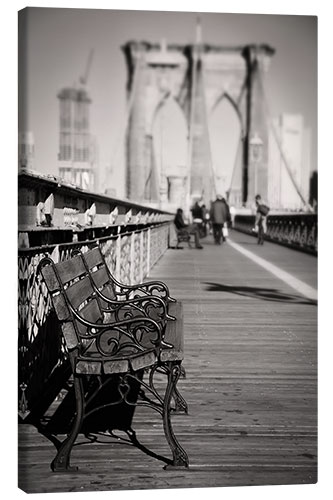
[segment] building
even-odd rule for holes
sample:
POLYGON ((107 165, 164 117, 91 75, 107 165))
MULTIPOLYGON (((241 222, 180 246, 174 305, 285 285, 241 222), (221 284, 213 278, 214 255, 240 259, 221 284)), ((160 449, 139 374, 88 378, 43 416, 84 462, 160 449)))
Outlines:
POLYGON ((60 118, 59 129, 59 151, 58 155, 59 175, 66 181, 83 189, 94 191, 95 187, 96 142, 90 133, 89 112, 89 108, 91 101, 86 90, 82 88, 64 88, 58 93, 60 118))
POLYGON ((18 164, 19 172, 29 170, 29 171, 33 170, 34 162, 35 150, 34 137, 32 132, 18 132, 18 164))
POLYGON ((268 180, 268 198, 271 208, 276 209, 299 210, 304 208, 304 201, 307 203, 309 199, 310 160, 311 144, 311 132, 309 128, 305 127, 303 116, 299 114, 289 114, 285 113, 273 121, 273 125, 274 133, 272 130, 269 137, 269 157, 268 180))

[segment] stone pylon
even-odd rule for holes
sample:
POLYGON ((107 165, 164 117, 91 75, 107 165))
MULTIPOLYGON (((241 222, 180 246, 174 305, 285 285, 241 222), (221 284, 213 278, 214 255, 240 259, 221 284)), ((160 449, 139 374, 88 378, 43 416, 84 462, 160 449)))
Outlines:
POLYGON ((247 99, 248 113, 248 122, 246 138, 247 158, 245 165, 247 169, 247 182, 244 182, 244 200, 249 204, 253 203, 255 197, 258 193, 265 199, 267 199, 268 191, 268 154, 269 150, 268 143, 269 127, 267 110, 265 105, 263 83, 264 76, 268 69, 271 57, 274 53, 273 49, 267 46, 262 46, 250 45, 245 48, 243 52, 247 64, 248 72, 247 99))
POLYGON ((202 199, 205 203, 207 207, 216 195, 209 138, 205 92, 204 77, 200 46, 193 48, 193 55, 191 83, 190 136, 189 156, 190 166, 190 202, 192 203, 194 199, 202 199))
POLYGON ((208 122, 211 114, 224 97, 229 100, 239 120, 241 132, 241 140, 237 158, 236 172, 232 177, 234 184, 229 190, 238 206, 251 202, 258 191, 264 198, 268 191, 268 123, 263 100, 263 75, 268 69, 274 49, 266 45, 251 45, 227 47, 204 44, 199 37, 193 45, 153 44, 146 42, 129 42, 123 47, 128 69, 128 118, 126 126, 127 141, 126 148, 127 183, 127 197, 136 202, 164 202, 164 197, 172 195, 173 199, 185 199, 188 206, 194 197, 203 198, 206 204, 216 195, 211 153, 208 122), (177 184, 177 197, 172 183, 176 182, 174 172, 158 172, 154 155, 153 125, 157 114, 168 99, 173 99, 179 107, 186 121, 188 146, 187 173, 177 184), (178 191, 183 185, 183 195, 178 191))

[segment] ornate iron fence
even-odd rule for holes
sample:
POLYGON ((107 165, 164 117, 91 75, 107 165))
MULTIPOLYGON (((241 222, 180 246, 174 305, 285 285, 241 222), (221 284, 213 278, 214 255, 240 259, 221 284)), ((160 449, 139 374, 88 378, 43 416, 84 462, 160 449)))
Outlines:
MULTIPOLYGON (((271 241, 285 245, 297 249, 315 254, 317 254, 318 248, 318 233, 317 214, 285 214, 277 215, 273 214, 268 216, 267 221, 267 231, 266 238, 271 241)), ((236 215, 234 227, 238 230, 246 233, 253 234, 252 229, 254 227, 255 215, 236 215)))
POLYGON ((54 261, 58 262, 69 258, 74 250, 79 249, 83 252, 98 243, 112 272, 118 280, 126 284, 138 283, 144 279, 157 261, 161 257, 168 247, 169 229, 170 224, 166 222, 158 225, 113 236, 87 241, 40 247, 19 250, 18 261, 18 322, 19 328, 18 351, 19 416, 22 420, 29 421, 37 413, 42 414, 57 394, 55 388, 52 392, 52 387, 66 380, 69 370, 67 355, 59 333, 59 326, 53 313, 50 300, 45 285, 41 283, 36 274, 38 264, 45 255, 49 255, 54 261))

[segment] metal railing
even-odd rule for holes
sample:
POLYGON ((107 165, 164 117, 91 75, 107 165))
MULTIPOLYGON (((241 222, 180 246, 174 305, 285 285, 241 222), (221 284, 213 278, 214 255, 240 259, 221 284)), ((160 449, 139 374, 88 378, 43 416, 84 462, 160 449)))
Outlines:
MULTIPOLYGON (((266 239, 292 248, 315 254, 318 252, 318 229, 317 214, 276 214, 268 215, 267 220, 267 228, 266 239)), ((255 215, 236 215, 234 225, 235 229, 246 233, 255 235, 252 230, 255 220, 255 215)))
POLYGON ((42 404, 42 399, 51 402, 52 396, 51 384, 66 376, 67 355, 59 333, 59 325, 52 310, 50 299, 45 286, 39 279, 36 273, 39 262, 45 255, 49 255, 56 263, 71 257, 73 250, 79 249, 84 252, 96 244, 100 246, 110 270, 118 280, 126 284, 134 284, 142 281, 148 274, 151 269, 168 248, 170 222, 167 221, 156 225, 82 242, 68 243, 23 249, 19 249, 18 262, 18 295, 19 299, 18 310, 19 337, 18 342, 19 417, 28 421, 42 404), (47 390, 49 395, 45 396, 47 390))

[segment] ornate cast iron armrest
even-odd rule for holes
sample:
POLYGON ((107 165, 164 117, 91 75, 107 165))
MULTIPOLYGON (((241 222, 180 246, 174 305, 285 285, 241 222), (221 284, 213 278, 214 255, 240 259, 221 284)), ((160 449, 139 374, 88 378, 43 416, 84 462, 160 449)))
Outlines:
POLYGON ((145 317, 135 318, 119 321, 100 323, 94 323, 85 319, 69 305, 71 311, 78 322, 87 327, 87 332, 84 334, 79 333, 81 340, 96 340, 97 349, 100 354, 105 355, 115 354, 115 346, 118 347, 120 337, 126 337, 128 340, 127 347, 131 346, 140 352, 147 350, 148 346, 141 343, 145 340, 146 335, 150 337, 154 334, 154 338, 148 338, 149 342, 153 345, 149 348, 159 348, 163 343, 161 326, 153 319, 145 317), (102 335, 112 331, 116 333, 119 338, 113 338, 109 335, 103 339, 102 335), (106 353, 102 348, 102 341, 109 346, 111 345, 111 349, 106 353))
POLYGON ((170 302, 176 302, 176 299, 172 298, 170 295, 169 289, 165 283, 160 281, 151 281, 143 283, 132 285, 125 285, 121 283, 113 277, 112 278, 115 285, 119 287, 120 290, 119 295, 125 295, 128 299, 129 294, 137 290, 147 295, 153 295, 154 290, 164 294, 162 298, 170 302))
POLYGON ((145 316, 150 317, 149 313, 153 307, 155 309, 161 308, 161 313, 158 315, 161 321, 171 320, 175 320, 176 318, 168 314, 167 307, 163 299, 158 296, 154 295, 146 295, 125 300, 118 300, 112 299, 106 296, 94 285, 94 288, 98 296, 111 307, 109 308, 102 308, 103 312, 114 312, 117 317, 125 308, 129 306, 129 311, 133 309, 140 312, 145 316))

